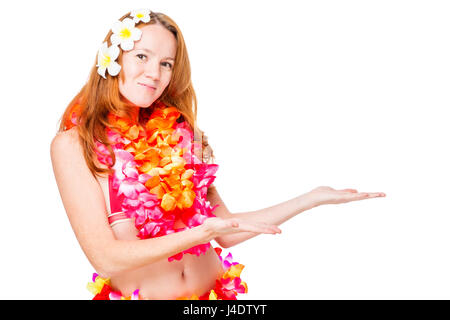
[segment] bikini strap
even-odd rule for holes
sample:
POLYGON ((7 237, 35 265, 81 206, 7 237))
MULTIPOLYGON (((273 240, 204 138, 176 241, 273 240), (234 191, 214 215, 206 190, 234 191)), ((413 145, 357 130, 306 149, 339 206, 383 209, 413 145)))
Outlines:
POLYGON ((126 221, 131 220, 131 218, 128 218, 124 212, 116 212, 109 215, 108 216, 108 221, 111 227, 116 224, 121 222, 125 222, 126 221))

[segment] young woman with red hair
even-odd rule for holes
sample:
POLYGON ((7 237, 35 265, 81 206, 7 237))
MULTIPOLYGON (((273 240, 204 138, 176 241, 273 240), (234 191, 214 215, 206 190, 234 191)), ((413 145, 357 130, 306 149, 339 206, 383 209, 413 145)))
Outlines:
POLYGON ((301 212, 323 204, 340 203, 383 196, 383 193, 360 193, 353 189, 335 190, 329 187, 320 187, 298 197, 262 210, 232 214, 226 207, 213 183, 218 166, 214 161, 213 153, 202 131, 196 126, 197 102, 191 79, 190 65, 186 47, 181 31, 174 21, 166 15, 145 10, 136 10, 125 15, 115 23, 103 42, 87 82, 68 106, 62 117, 59 130, 51 144, 51 157, 55 176, 62 200, 72 227, 80 245, 96 272, 88 287, 96 299, 236 299, 238 294, 248 292, 247 284, 239 277, 244 266, 234 261, 230 253, 224 258, 220 248, 212 248, 209 241, 214 240, 222 247, 228 248, 263 233, 272 234, 280 233, 279 225, 301 212))

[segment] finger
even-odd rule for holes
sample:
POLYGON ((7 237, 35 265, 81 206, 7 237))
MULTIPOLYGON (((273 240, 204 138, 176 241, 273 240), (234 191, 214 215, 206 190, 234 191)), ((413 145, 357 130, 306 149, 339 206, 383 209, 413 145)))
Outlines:
POLYGON ((378 192, 372 193, 365 192, 363 193, 352 194, 351 197, 350 195, 351 199, 356 200, 366 199, 370 198, 383 197, 385 196, 385 194, 381 192, 378 192))
POLYGON ((345 189, 338 190, 336 191, 343 192, 347 192, 356 193, 357 191, 356 189, 352 189, 349 188, 345 189))
POLYGON ((376 192, 372 193, 367 193, 369 198, 381 197, 385 197, 386 195, 385 193, 381 192, 376 192))
POLYGON ((281 229, 279 227, 275 226, 272 227, 274 231, 275 230, 277 233, 281 233, 281 229))
POLYGON ((272 226, 261 226, 263 227, 259 227, 261 233, 270 234, 274 234, 281 233, 281 230, 279 228, 272 226))
POLYGON ((281 229, 276 226, 277 225, 271 225, 267 227, 267 230, 271 231, 271 233, 281 233, 281 229))
POLYGON ((260 224, 255 224, 241 223, 240 225, 240 229, 243 231, 247 231, 261 233, 277 233, 277 230, 275 230, 269 226, 260 224))
POLYGON ((278 226, 274 225, 263 224, 263 227, 266 227, 266 229, 272 232, 277 233, 281 233, 281 229, 278 226))
POLYGON ((348 193, 344 195, 345 199, 347 199, 349 201, 361 200, 369 198, 368 197, 368 193, 348 193))

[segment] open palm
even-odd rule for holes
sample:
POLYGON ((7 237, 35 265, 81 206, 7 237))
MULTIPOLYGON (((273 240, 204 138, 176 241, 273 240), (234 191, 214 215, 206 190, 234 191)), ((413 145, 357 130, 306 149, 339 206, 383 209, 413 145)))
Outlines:
POLYGON ((379 197, 386 197, 385 193, 381 192, 359 192, 355 189, 343 189, 337 190, 327 186, 322 186, 316 188, 309 192, 309 193, 313 198, 316 203, 320 205, 325 204, 336 204, 343 203, 360 200, 379 197))

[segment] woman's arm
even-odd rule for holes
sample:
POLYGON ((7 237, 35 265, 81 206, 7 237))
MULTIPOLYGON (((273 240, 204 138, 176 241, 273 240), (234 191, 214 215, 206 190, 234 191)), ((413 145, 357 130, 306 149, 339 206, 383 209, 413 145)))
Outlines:
POLYGON ((265 228, 249 224, 236 227, 231 220, 215 221, 210 221, 194 228, 160 237, 142 240, 117 240, 107 221, 107 212, 105 200, 101 187, 90 171, 85 161, 76 129, 76 127, 56 136, 51 143, 51 159, 58 188, 71 225, 83 251, 94 268, 103 277, 110 277, 116 274, 161 260, 200 244, 207 243, 219 235, 242 231, 266 232, 265 228))
MULTIPOLYGON (((219 194, 216 187, 213 186, 208 189, 207 198, 212 206, 219 204, 219 207, 216 208, 213 213, 217 216, 225 219, 236 218, 246 222, 253 222, 264 223, 277 226, 290 219, 301 212, 311 209, 317 205, 312 196, 308 193, 270 207, 254 211, 248 212, 236 213, 232 214, 228 209, 219 194)), ((259 235, 261 233, 249 232, 238 232, 240 233, 228 234, 215 238, 215 240, 221 247, 228 248, 259 235)))
POLYGON ((51 144, 51 156, 54 173, 63 204, 67 213, 69 220, 83 251, 96 271, 103 276, 108 277, 121 272, 146 265, 159 260, 164 259, 197 245, 209 242, 211 235, 207 229, 199 227, 157 238, 142 240, 117 240, 107 221, 105 200, 100 186, 98 182, 88 169, 75 131, 73 129, 56 135, 51 144))
MULTIPOLYGON (((213 213, 217 216, 225 219, 229 219, 233 218, 248 223, 265 223, 277 226, 290 219, 300 213, 318 206, 328 204, 337 204, 379 197, 384 197, 387 195, 382 192, 359 192, 355 189, 348 189, 336 190, 327 186, 322 186, 316 188, 309 192, 279 204, 270 207, 255 211, 232 214, 227 208, 215 187, 209 187, 207 197, 212 206, 219 204, 213 213)), ((214 238, 218 244, 226 248, 230 247, 254 237, 261 233, 249 232, 238 232, 240 233, 228 234, 214 238)))

